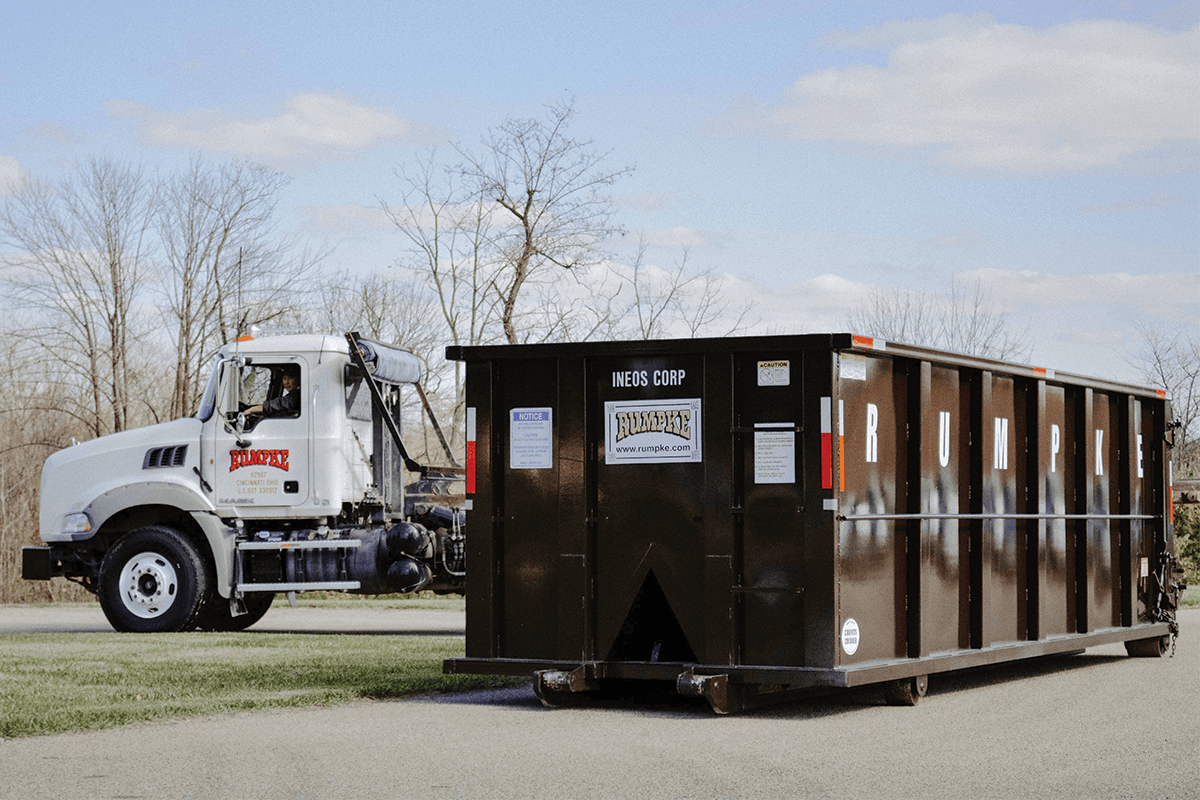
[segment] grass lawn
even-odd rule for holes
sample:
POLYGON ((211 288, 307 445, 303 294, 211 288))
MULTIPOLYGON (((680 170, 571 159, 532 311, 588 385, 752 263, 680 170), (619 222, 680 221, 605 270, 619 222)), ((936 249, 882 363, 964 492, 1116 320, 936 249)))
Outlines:
POLYGON ((259 709, 334 704, 362 698, 395 698, 419 693, 457 691, 522 682, 518 680, 478 676, 446 676, 441 673, 442 659, 462 655, 461 637, 347 636, 244 633, 116 634, 16 634, 0 637, 0 738, 100 729, 141 721, 259 709))

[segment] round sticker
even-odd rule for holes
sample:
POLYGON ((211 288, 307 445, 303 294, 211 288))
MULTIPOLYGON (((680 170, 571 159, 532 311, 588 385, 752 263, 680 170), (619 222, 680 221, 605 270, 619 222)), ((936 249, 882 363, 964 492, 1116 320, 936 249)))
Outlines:
POLYGON ((846 654, 853 655, 858 648, 860 640, 860 632, 858 624, 855 619, 849 618, 844 623, 841 630, 841 641, 842 647, 846 654))

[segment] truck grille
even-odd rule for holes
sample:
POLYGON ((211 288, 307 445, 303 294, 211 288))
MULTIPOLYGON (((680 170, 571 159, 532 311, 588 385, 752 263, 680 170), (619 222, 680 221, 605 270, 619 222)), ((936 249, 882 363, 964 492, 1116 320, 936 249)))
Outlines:
POLYGON ((143 469, 166 467, 176 467, 184 465, 186 459, 187 445, 176 445, 170 446, 153 448, 147 451, 143 465, 143 469))

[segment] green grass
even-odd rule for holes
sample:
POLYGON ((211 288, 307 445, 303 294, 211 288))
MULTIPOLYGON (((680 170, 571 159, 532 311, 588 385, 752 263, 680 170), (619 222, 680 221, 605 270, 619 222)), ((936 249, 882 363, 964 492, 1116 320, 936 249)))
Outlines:
POLYGON ((419 693, 459 691, 521 682, 484 676, 442 676, 442 659, 463 655, 461 637, 346 636, 244 633, 222 634, 16 634, 0 637, 0 739, 107 728, 143 721, 271 708, 329 705, 365 698, 396 698, 419 693))
POLYGON ((1200 586, 1196 585, 1191 585, 1184 591, 1181 602, 1182 606, 1189 607, 1193 607, 1200 606, 1200 586))

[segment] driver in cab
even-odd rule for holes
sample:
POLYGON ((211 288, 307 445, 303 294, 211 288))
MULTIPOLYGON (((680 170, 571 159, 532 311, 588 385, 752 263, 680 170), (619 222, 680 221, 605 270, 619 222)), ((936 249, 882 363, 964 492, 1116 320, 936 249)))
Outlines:
POLYGON ((290 365, 283 368, 280 379, 284 394, 277 397, 265 400, 262 404, 252 405, 245 409, 246 415, 261 415, 265 417, 294 417, 299 415, 300 409, 300 372, 298 366, 290 365))

